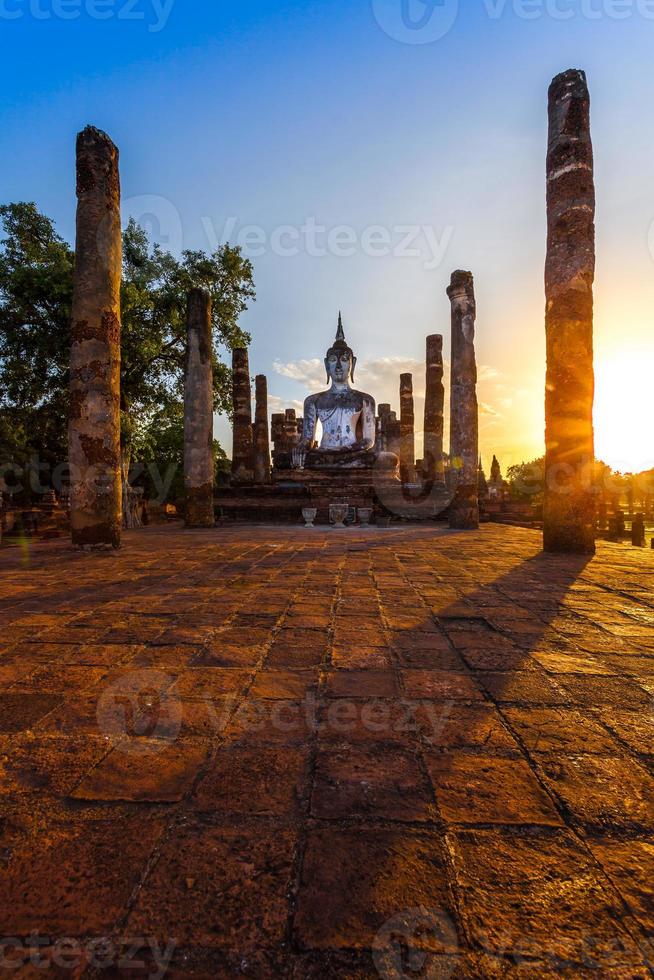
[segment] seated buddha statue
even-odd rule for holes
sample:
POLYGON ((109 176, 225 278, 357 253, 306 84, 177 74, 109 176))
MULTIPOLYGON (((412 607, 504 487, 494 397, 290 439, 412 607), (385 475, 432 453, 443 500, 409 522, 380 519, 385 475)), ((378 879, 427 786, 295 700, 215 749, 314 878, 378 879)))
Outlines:
POLYGON ((399 460, 394 453, 379 452, 375 449, 376 431, 376 405, 373 397, 352 387, 357 359, 346 341, 340 312, 336 337, 324 359, 327 381, 331 383, 328 390, 309 396, 304 403, 304 422, 302 439, 299 448, 304 457, 304 465, 308 468, 336 467, 343 468, 372 468, 395 469, 399 460), (322 428, 322 437, 319 447, 316 442, 318 420, 322 428))

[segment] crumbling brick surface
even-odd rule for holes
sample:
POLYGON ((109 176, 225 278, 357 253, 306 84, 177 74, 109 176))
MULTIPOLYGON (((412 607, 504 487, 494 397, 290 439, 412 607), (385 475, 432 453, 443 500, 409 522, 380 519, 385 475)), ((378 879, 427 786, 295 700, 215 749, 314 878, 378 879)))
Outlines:
POLYGON ((139 937, 147 973, 157 950, 172 944, 170 976, 348 977, 439 976, 649 976, 653 958, 654 704, 654 562, 649 551, 601 542, 594 557, 543 555, 538 532, 488 525, 468 534, 432 528, 335 532, 248 527, 188 531, 167 527, 127 532, 120 552, 88 555, 57 541, 0 551, 0 878, 2 935, 14 937, 13 956, 26 958, 29 940, 55 965, 63 939, 76 941, 66 955, 88 957, 90 940, 108 936, 115 954, 139 937))

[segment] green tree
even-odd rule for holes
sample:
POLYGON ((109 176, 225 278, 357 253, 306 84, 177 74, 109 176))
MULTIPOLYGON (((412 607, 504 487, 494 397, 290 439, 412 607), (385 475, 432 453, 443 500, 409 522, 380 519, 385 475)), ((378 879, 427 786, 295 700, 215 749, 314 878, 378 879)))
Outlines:
MULTIPOLYGON (((121 440, 125 475, 137 447, 148 443, 148 428, 160 424, 165 413, 172 417, 182 404, 186 327, 186 295, 191 288, 202 285, 211 292, 215 410, 230 412, 231 371, 221 358, 221 350, 249 343, 249 336, 239 328, 239 317, 255 297, 252 267, 239 248, 224 244, 211 254, 186 249, 179 260, 148 240, 146 232, 131 219, 123 234, 121 374, 121 440)), ((53 223, 30 202, 0 206, 4 237, 0 242, 0 450, 3 460, 25 461, 34 453, 50 464, 67 459, 68 372, 74 253, 56 232, 53 223)))
MULTIPOLYGON (((184 495, 183 471, 184 416, 182 402, 171 402, 154 412, 144 425, 139 430, 134 443, 133 452, 136 462, 132 470, 132 484, 144 487, 146 499, 155 499, 161 502, 182 500, 184 495)), ((218 481, 229 465, 226 455, 218 441, 214 439, 214 480, 218 481)))
POLYGON ((72 301, 72 279, 74 256, 67 244, 58 236, 50 219, 40 214, 32 202, 0 206, 0 219, 6 235, 0 243, 0 451, 2 461, 24 463, 31 454, 38 454, 43 461, 54 464, 66 458, 70 318, 72 301))
POLYGON ((545 458, 541 457, 528 463, 516 464, 508 468, 506 477, 511 497, 516 500, 534 502, 540 501, 544 490, 545 472, 545 458))

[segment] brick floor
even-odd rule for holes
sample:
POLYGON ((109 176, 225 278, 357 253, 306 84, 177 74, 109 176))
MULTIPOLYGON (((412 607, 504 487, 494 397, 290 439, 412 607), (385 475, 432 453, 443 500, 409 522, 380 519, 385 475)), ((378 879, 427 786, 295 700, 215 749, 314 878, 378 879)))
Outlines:
MULTIPOLYGON (((475 534, 426 529, 344 531, 236 527, 204 532, 167 528, 128 533, 120 553, 94 556, 72 552, 62 541, 0 552, 0 937, 7 937, 0 972, 38 941, 43 959, 70 977, 70 964, 90 975, 148 975, 167 946, 172 977, 432 977, 651 976, 654 952, 654 552, 602 543, 594 560, 541 555, 538 533, 490 525, 475 534)), ((14 977, 44 975, 28 963, 14 977)))

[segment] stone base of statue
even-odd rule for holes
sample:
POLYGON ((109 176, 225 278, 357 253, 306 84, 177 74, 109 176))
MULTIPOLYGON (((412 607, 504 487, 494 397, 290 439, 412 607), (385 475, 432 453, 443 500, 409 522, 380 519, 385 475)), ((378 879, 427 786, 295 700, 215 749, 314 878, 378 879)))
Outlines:
POLYGON ((381 474, 390 479, 399 479, 399 458, 393 453, 370 450, 326 450, 315 448, 305 451, 298 448, 287 452, 274 452, 273 457, 273 482, 280 482, 288 478, 288 473, 303 473, 302 481, 310 482, 313 473, 328 474, 335 476, 342 474, 350 474, 354 471, 367 473, 372 480, 373 473, 381 474))
POLYGON ((346 503, 351 507, 368 509, 378 513, 384 508, 378 491, 382 488, 382 498, 401 486, 399 479, 399 461, 396 455, 391 453, 378 453, 373 450, 361 451, 330 451, 313 449, 305 453, 275 453, 272 482, 273 489, 280 493, 302 490, 317 510, 317 524, 328 524, 330 505, 346 503))
POLYGON ((256 521, 268 523, 302 523, 302 509, 311 508, 316 510, 316 525, 328 525, 330 505, 347 503, 350 507, 370 509, 375 516, 386 511, 384 500, 394 500, 401 491, 398 456, 391 453, 378 453, 373 450, 332 452, 314 449, 307 453, 295 451, 273 453, 272 483, 268 486, 234 487, 216 492, 217 514, 229 519, 256 521))
POLYGON ((379 473, 383 473, 390 478, 399 478, 399 459, 394 453, 384 452, 377 452, 373 450, 345 450, 335 451, 323 450, 315 448, 307 452, 304 467, 307 472, 316 471, 334 473, 356 470, 379 473))

